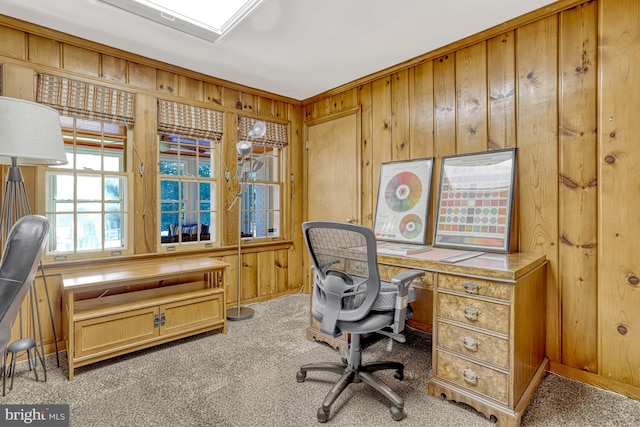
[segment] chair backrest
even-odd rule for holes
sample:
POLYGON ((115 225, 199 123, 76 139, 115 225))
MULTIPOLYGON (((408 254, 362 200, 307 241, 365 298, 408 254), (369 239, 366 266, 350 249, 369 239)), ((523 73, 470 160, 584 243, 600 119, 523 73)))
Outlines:
POLYGON ((370 311, 379 293, 381 286, 377 260, 375 235, 371 229, 363 226, 345 223, 322 221, 313 221, 302 224, 304 238, 312 259, 314 274, 314 287, 311 308, 322 315, 321 332, 333 335, 340 334, 335 328, 336 321, 356 321, 365 317, 370 311))
POLYGON ((46 243, 49 230, 49 222, 45 217, 36 215, 28 215, 19 219, 13 226, 8 234, 5 247, 0 264, 0 350, 3 351, 11 336, 11 328, 17 317, 20 307, 33 280, 46 243))

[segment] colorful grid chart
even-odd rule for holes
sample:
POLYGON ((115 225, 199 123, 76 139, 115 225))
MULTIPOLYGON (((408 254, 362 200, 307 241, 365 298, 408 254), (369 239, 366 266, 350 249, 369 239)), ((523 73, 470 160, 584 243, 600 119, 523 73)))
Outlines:
POLYGON ((443 162, 434 245, 487 251, 508 252, 510 231, 515 163, 515 150, 509 149, 471 155, 452 156, 443 158, 443 162))

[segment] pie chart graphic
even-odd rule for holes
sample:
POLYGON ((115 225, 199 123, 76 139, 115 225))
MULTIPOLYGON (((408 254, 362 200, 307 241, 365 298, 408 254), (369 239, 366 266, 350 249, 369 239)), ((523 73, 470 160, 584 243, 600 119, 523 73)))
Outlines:
POLYGON ((419 201, 422 194, 422 185, 418 176, 410 172, 400 172, 392 177, 387 184, 385 191, 385 200, 390 209, 397 212, 406 212, 415 206, 419 201))
POLYGON ((418 215, 413 214, 409 214, 402 218, 399 227, 400 232, 405 238, 410 239, 414 239, 420 236, 422 231, 423 227, 422 221, 418 215))

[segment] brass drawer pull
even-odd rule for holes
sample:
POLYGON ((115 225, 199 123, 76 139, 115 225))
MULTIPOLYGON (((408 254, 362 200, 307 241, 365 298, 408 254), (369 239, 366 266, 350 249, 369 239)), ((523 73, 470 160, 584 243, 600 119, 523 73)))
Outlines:
POLYGON ((465 336, 464 336, 460 338, 460 339, 467 350, 473 351, 477 351, 478 349, 479 342, 471 337, 465 336))
POLYGON ((463 287, 465 292, 469 294, 478 294, 479 291, 481 287, 481 285, 471 281, 468 281, 460 283, 463 287))
POLYGON ((460 371, 464 380, 468 383, 473 385, 477 385, 477 381, 480 377, 479 375, 470 369, 461 369, 460 371))
POLYGON ((474 321, 478 320, 478 316, 480 313, 480 311, 473 307, 467 306, 462 308, 465 317, 469 320, 474 321))

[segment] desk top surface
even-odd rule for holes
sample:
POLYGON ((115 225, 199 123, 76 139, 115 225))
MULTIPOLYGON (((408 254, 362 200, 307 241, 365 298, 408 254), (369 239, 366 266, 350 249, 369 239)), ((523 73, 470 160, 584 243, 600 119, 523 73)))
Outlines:
POLYGON ((464 251, 439 248, 434 248, 429 251, 400 256, 378 255, 379 262, 417 268, 436 272, 468 275, 507 280, 515 280, 545 263, 545 256, 529 253, 519 253, 505 254, 464 251))
POLYGON ((176 277, 185 274, 196 274, 225 269, 229 265, 222 261, 215 259, 210 256, 193 257, 168 260, 166 258, 150 260, 127 260, 97 267, 88 266, 62 272, 63 285, 65 289, 83 288, 101 285, 127 284, 133 281, 140 282, 146 280, 151 280, 176 277))

